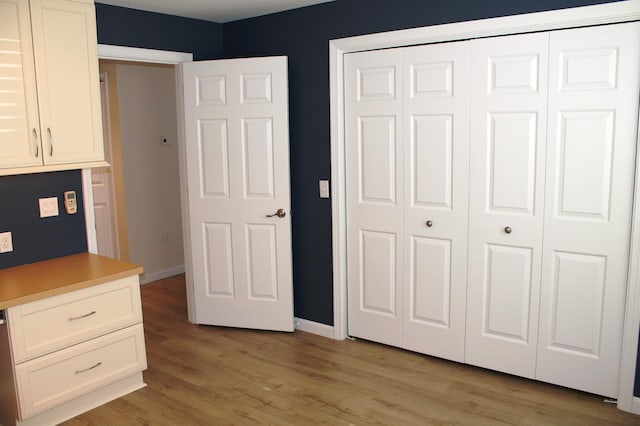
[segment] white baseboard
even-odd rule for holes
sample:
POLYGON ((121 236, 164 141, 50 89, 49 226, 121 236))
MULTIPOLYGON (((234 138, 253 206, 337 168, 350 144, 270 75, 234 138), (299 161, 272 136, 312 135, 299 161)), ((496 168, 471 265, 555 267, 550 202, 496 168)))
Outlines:
POLYGON ((632 402, 631 412, 635 414, 640 414, 640 397, 638 397, 634 396, 632 402))
POLYGON ((184 273, 185 269, 184 265, 179 265, 174 267, 159 271, 151 272, 147 273, 143 273, 140 278, 140 285, 145 284, 162 279, 170 277, 176 275, 184 273))
POLYGON ((294 318, 295 329, 333 339, 335 340, 334 327, 320 323, 303 319, 298 318, 294 318))

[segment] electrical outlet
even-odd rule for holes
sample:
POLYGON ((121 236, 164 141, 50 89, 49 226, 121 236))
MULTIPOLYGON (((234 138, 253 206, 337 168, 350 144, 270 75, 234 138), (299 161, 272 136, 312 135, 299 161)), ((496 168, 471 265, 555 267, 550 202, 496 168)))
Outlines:
POLYGON ((0 253, 4 253, 11 252, 13 251, 12 236, 11 232, 2 232, 4 233, 0 233, 0 253))

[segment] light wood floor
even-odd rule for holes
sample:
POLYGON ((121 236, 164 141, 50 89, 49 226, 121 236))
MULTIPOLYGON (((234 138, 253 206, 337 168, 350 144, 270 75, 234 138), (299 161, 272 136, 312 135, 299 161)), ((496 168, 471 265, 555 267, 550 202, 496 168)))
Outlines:
POLYGON ((184 276, 178 276, 142 286, 142 296, 149 369, 144 374, 147 387, 68 421, 65 425, 208 425, 231 424, 319 424, 342 425, 357 424, 414 425, 444 424, 483 425, 509 424, 524 425, 640 425, 640 417, 620 411, 600 397, 464 365, 363 341, 337 341, 301 332, 290 334, 192 325, 187 322, 184 276))

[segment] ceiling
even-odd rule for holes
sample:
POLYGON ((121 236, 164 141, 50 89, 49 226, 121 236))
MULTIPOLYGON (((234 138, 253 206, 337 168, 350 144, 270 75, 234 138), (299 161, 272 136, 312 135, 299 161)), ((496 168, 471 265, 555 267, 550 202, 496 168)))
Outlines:
POLYGON ((176 0, 95 0, 99 3, 166 14, 199 19, 215 22, 222 23, 263 15, 331 1, 333 0, 176 0))

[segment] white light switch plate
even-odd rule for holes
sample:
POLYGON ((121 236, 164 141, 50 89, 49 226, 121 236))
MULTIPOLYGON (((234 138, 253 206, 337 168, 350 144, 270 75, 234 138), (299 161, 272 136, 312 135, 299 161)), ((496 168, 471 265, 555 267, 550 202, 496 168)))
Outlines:
POLYGON ((47 198, 40 198, 39 200, 40 214, 40 218, 43 218, 57 216, 59 215, 58 198, 56 197, 51 197, 47 198))
POLYGON ((320 180, 319 183, 319 188, 320 198, 328 198, 330 197, 329 190, 329 181, 327 180, 320 180))

